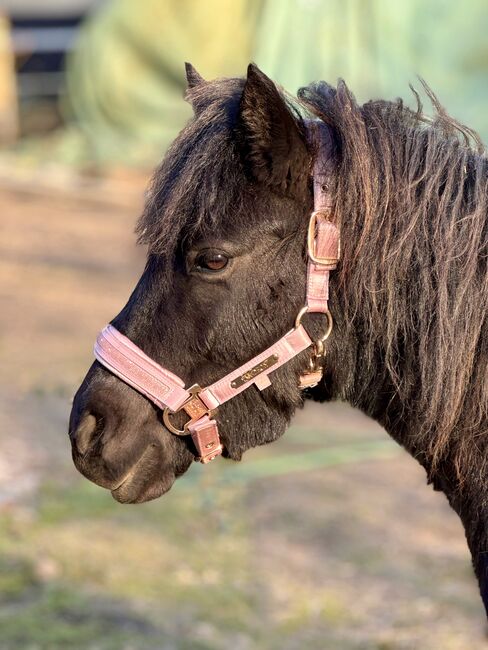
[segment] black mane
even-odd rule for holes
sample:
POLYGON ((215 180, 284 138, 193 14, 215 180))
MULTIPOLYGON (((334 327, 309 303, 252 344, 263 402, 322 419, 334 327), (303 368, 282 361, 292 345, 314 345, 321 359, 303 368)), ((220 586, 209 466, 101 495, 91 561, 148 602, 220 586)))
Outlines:
POLYGON ((234 125, 243 87, 243 79, 224 79, 210 84, 203 84, 187 91, 187 98, 195 107, 195 115, 171 145, 163 161, 154 173, 145 208, 137 227, 139 242, 148 246, 149 252, 163 256, 167 261, 171 261, 181 240, 190 240, 196 236, 215 231, 220 231, 242 199, 242 186, 239 174, 232 173, 239 165, 239 157, 232 131, 234 125), (191 213, 181 208, 188 205, 192 206, 191 213))
POLYGON ((488 461, 485 453, 488 431, 480 433, 479 427, 488 417, 488 329, 487 320, 488 298, 488 162, 478 135, 448 116, 431 91, 425 87, 437 113, 432 120, 425 117, 419 99, 416 112, 401 102, 373 101, 359 107, 343 81, 335 89, 322 82, 301 90, 299 96, 305 107, 331 125, 340 144, 341 160, 336 189, 336 218, 340 223, 344 253, 340 276, 340 292, 345 304, 344 322, 352 329, 360 317, 365 345, 361 352, 372 361, 384 349, 384 367, 404 406, 416 404, 417 437, 408 444, 411 450, 425 449, 427 466, 434 468, 444 456, 452 456, 461 484, 473 465, 483 472, 488 461))

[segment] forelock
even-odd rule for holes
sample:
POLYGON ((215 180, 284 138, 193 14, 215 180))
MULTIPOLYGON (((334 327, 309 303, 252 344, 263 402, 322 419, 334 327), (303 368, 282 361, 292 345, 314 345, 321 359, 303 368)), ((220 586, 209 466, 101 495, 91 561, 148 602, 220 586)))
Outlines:
POLYGON ((187 99, 194 105, 195 115, 170 146, 162 162, 155 172, 148 192, 145 207, 137 226, 138 241, 148 246, 149 253, 161 255, 169 262, 174 258, 179 242, 210 232, 220 231, 229 215, 239 209, 239 203, 242 199, 242 167, 233 132, 244 81, 237 79, 223 79, 212 82, 207 82, 187 91, 187 99))

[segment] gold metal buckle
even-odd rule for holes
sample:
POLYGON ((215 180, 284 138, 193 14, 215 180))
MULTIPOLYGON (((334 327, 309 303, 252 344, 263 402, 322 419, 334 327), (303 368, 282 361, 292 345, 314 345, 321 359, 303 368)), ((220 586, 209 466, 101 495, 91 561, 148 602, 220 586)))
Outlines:
POLYGON ((205 415, 212 417, 216 414, 217 409, 209 409, 201 399, 199 395, 202 389, 198 384, 195 384, 188 389, 190 396, 186 402, 181 407, 175 411, 170 410, 168 407, 163 410, 163 421, 166 427, 173 433, 182 436, 190 435, 189 426, 200 419, 205 415), (179 412, 183 409, 190 419, 185 424, 183 429, 179 429, 172 424, 170 416, 179 412))
POLYGON ((337 257, 331 258, 321 257, 316 255, 315 249, 316 227, 319 216, 320 217, 327 221, 330 221, 331 210, 320 210, 312 212, 308 226, 307 243, 308 257, 315 263, 321 265, 333 266, 336 265, 340 257, 340 242, 337 257))

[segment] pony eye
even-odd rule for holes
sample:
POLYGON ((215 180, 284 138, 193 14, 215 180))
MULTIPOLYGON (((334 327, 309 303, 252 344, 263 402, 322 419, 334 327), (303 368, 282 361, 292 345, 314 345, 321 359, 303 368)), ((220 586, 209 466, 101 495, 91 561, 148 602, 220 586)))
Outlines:
POLYGON ((225 254, 214 251, 203 251, 196 259, 195 264, 196 270, 207 272, 215 272, 223 270, 227 266, 229 259, 225 254))

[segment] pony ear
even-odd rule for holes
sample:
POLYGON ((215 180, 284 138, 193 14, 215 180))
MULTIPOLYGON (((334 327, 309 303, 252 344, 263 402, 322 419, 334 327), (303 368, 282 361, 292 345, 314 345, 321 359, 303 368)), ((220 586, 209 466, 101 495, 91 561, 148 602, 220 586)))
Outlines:
POLYGON ((275 190, 284 193, 293 192, 293 185, 308 176, 308 158, 306 140, 300 129, 299 123, 292 113, 273 81, 266 76, 255 64, 249 64, 247 75, 239 107, 237 127, 245 162, 253 178, 259 182, 266 184, 275 190))
POLYGON ((187 82, 187 88, 191 89, 205 82, 204 78, 198 73, 191 63, 185 61, 185 70, 187 82))

